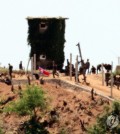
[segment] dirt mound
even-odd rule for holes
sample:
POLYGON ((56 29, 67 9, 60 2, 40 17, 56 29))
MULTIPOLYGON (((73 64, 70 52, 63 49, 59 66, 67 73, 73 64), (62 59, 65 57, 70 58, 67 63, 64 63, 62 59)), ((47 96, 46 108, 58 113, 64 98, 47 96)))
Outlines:
MULTIPOLYGON (((78 134, 78 133, 82 134, 86 134, 86 129, 94 123, 95 123, 97 115, 98 115, 103 112, 104 105, 109 105, 110 103, 109 101, 98 96, 94 96, 96 100, 91 100, 91 94, 82 90, 78 90, 74 91, 70 89, 67 89, 67 90, 63 88, 59 85, 54 84, 46 83, 43 85, 39 84, 39 81, 34 81, 33 83, 43 88, 47 95, 50 100, 50 109, 56 111, 58 116, 57 121, 50 126, 45 128, 51 133, 53 133, 57 134, 63 131, 68 133, 71 134, 78 134)), ((29 116, 19 117, 18 115, 14 114, 8 114, 0 113, 1 123, 5 132, 5 134, 13 133, 17 133, 17 130, 20 124, 29 119, 29 116)), ((1 101, 6 100, 11 97, 14 97, 10 101, 13 101, 18 98, 17 91, 18 93, 18 85, 14 85, 14 93, 11 89, 11 86, 9 86, 3 83, 0 83, 0 92, 1 96, 0 99, 1 101)), ((1 109, 3 109, 5 105, 6 105, 10 102, 8 100, 8 102, 1 105, 0 106, 1 109)), ((43 119, 44 120, 48 120, 48 117, 49 111, 43 119)), ((62 80, 69 80, 69 78, 64 77, 60 76, 62 80)), ((25 85, 21 85, 23 90, 25 89, 25 85)), ((92 80, 91 82, 90 80, 91 84, 92 86, 92 80)), ((72 83, 73 82, 74 84, 74 81, 70 82, 72 83)))

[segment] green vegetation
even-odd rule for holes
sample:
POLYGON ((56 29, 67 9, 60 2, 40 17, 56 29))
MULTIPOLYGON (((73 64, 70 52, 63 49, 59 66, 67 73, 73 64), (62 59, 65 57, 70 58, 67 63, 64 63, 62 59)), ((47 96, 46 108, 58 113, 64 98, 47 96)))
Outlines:
POLYGON ((31 47, 30 57, 32 57, 35 52, 37 54, 36 58, 39 59, 39 57, 41 54, 45 54, 48 61, 49 60, 54 60, 57 64, 60 69, 63 67, 64 59, 64 51, 65 36, 64 38, 65 30, 65 19, 59 18, 61 19, 53 18, 49 19, 45 18, 36 18, 32 19, 28 19, 28 26, 29 24, 28 31, 28 45, 32 46, 31 47), (46 31, 44 32, 40 32, 40 25, 41 23, 45 23, 48 27, 46 31))
POLYGON ((1 127, 0 130, 0 134, 3 134, 3 131, 1 127))
POLYGON ((18 100, 16 102, 12 102, 11 105, 9 105, 6 109, 6 111, 18 113, 20 115, 24 115, 29 114, 33 116, 36 116, 36 108, 43 111, 44 110, 47 108, 47 102, 45 97, 45 93, 41 88, 34 85, 30 85, 32 86, 27 86, 27 89, 26 90, 22 92, 22 97, 18 100))
POLYGON ((116 101, 114 101, 111 108, 107 106, 105 107, 105 111, 103 113, 105 114, 103 114, 97 118, 97 123, 93 126, 89 128, 87 132, 89 133, 87 134, 119 134, 120 132, 120 125, 115 126, 117 127, 111 128, 107 125, 107 120, 110 115, 114 115, 112 116, 117 115, 118 115, 119 119, 120 117, 119 118, 120 114, 120 102, 116 101))
POLYGON ((13 113, 17 113, 19 115, 30 115, 30 120, 27 121, 23 123, 22 127, 25 133, 26 134, 33 134, 33 132, 37 134, 44 134, 42 133, 46 134, 48 133, 47 130, 45 130, 43 123, 40 123, 39 119, 42 119, 40 118, 42 117, 37 114, 40 113, 42 114, 42 112, 44 113, 48 107, 48 103, 46 97, 45 98, 45 93, 42 89, 42 88, 39 87, 34 85, 30 85, 32 86, 27 86, 27 89, 26 90, 22 92, 22 97, 18 100, 9 104, 7 107, 5 107, 4 111, 6 112, 13 113))
POLYGON ((116 70, 112 73, 115 75, 120 75, 120 70, 116 70))

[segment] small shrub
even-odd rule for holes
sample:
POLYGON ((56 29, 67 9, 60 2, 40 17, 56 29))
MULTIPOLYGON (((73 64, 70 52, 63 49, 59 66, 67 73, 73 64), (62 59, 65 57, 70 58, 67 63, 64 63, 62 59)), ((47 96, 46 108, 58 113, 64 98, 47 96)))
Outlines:
POLYGON ((117 126, 117 127, 110 129, 106 122, 108 117, 112 114, 113 115, 118 115, 119 117, 120 113, 120 102, 119 101, 115 101, 113 102, 111 107, 106 106, 104 110, 105 110, 102 115, 97 118, 97 123, 88 129, 87 132, 89 134, 110 134, 115 133, 116 134, 120 133, 120 125, 117 126))
POLYGON ((98 126, 99 125, 94 125, 94 126, 88 129, 87 133, 90 134, 106 134, 105 130, 98 126))
POLYGON ((28 134, 34 134, 32 133, 39 134, 48 134, 48 132, 45 128, 43 124, 44 123, 39 122, 40 117, 37 115, 37 111, 39 110, 44 113, 44 112, 46 109, 48 105, 47 106, 47 101, 45 97, 45 93, 42 89, 42 88, 39 87, 34 85, 30 85, 32 86, 27 86, 27 89, 26 90, 22 92, 22 96, 18 101, 14 102, 12 102, 9 106, 4 109, 4 111, 9 112, 14 112, 20 115, 30 115, 30 119, 29 120, 24 122, 23 125, 18 127, 18 132, 28 134), (22 131, 21 132, 20 128, 21 127, 22 131))
POLYGON ((42 111, 44 111, 47 107, 47 102, 45 97, 45 93, 40 87, 33 85, 29 86, 28 85, 26 90, 22 92, 22 97, 18 100, 15 102, 13 102, 7 107, 5 109, 6 112, 14 112, 20 115, 24 115, 28 114, 31 115, 35 115, 36 113, 35 109, 37 108, 41 110, 42 111))

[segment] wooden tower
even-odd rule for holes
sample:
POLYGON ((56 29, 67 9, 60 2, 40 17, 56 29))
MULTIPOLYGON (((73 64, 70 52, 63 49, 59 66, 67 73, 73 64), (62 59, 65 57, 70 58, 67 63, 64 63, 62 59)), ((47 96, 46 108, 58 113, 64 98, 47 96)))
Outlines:
POLYGON ((33 57, 34 54, 36 54, 36 68, 38 68, 40 66, 47 69, 52 69, 52 65, 53 61, 57 64, 59 70, 61 70, 62 69, 65 57, 64 54, 65 33, 65 20, 68 18, 64 18, 60 17, 56 18, 39 17, 35 18, 31 17, 27 17, 28 25, 28 45, 32 46, 31 47, 30 56, 30 58, 33 57))

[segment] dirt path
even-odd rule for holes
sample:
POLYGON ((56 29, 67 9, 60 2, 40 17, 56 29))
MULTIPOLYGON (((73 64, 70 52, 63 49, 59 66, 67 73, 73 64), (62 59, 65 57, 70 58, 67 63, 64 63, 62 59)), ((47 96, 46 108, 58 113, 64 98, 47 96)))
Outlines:
MULTIPOLYGON (((106 86, 106 85, 105 81, 103 86, 102 83, 102 74, 88 74, 87 77, 87 82, 91 84, 89 86, 84 83, 83 82, 82 77, 83 79, 82 74, 79 78, 81 83, 78 83, 77 85, 80 86, 81 86, 88 89, 89 90, 91 90, 93 87, 95 91, 99 94, 110 97, 111 95, 111 88, 110 86, 106 86)), ((76 85, 75 79, 74 78, 73 76, 71 81, 69 76, 65 76, 64 74, 60 74, 60 76, 55 78, 66 81, 70 83, 71 84, 76 85)), ((120 90, 116 88, 118 87, 114 86, 112 89, 112 95, 113 97, 111 98, 115 99, 120 100, 120 90)), ((26 76, 19 77, 18 75, 17 80, 25 80, 26 78, 26 76)), ((52 73, 49 77, 45 77, 43 76, 44 79, 49 79, 53 78, 52 73)))
MULTIPOLYGON (((106 86, 106 85, 105 81, 103 86, 102 84, 102 74, 91 74, 87 75, 87 82, 91 84, 88 86, 84 83, 83 82, 82 78, 84 77, 80 76, 80 81, 82 82, 77 84, 78 85, 79 85, 86 88, 90 89, 94 88, 95 91, 100 94, 110 97, 111 95, 111 88, 110 86, 106 86)), ((118 87, 114 86, 112 89, 112 93, 113 97, 111 98, 115 99, 120 100, 120 90, 116 88, 118 87)), ((76 84, 75 82, 74 77, 72 77, 72 81, 71 82, 70 77, 63 76, 59 79, 67 80, 65 81, 69 82, 73 84, 76 84)))

